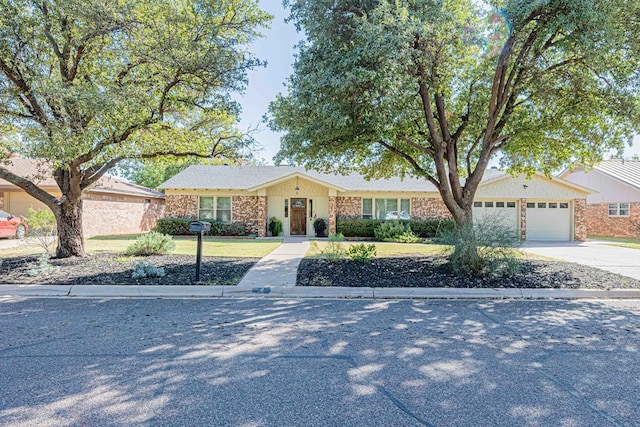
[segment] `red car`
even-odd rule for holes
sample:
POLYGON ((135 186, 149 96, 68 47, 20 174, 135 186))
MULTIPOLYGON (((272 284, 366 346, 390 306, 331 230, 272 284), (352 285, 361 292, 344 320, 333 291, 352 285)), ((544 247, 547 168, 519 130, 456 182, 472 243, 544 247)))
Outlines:
POLYGON ((14 216, 10 214, 0 210, 0 238, 5 237, 14 237, 19 239, 23 239, 26 235, 28 230, 28 226, 27 225, 22 218, 14 216))

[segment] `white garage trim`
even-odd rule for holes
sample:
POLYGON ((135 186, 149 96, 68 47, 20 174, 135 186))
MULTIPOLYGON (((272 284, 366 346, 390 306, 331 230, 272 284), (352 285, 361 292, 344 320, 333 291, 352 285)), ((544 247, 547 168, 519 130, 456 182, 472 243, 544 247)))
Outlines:
POLYGON ((501 222, 505 226, 512 229, 519 234, 520 225, 519 224, 520 211, 519 206, 519 202, 514 200, 497 200, 480 200, 474 201, 473 212, 474 221, 482 221, 488 219, 490 220, 494 218, 501 222))
POLYGON ((534 201, 528 200, 526 207, 526 236, 527 240, 558 241, 570 241, 573 237, 573 204, 565 200, 538 200, 534 201))

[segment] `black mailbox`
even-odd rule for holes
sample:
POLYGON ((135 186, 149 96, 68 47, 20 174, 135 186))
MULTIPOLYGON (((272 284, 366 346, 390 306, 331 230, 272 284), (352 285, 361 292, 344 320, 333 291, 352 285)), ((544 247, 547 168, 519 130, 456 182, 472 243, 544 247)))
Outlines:
POLYGON ((189 232, 198 233, 209 232, 211 229, 211 223, 207 222, 199 221, 193 221, 189 223, 189 232))

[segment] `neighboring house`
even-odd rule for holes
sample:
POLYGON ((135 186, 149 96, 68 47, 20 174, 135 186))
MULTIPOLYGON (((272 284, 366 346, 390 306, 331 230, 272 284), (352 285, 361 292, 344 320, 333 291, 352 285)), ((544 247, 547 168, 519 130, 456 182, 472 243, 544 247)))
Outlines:
POLYGON ((565 171, 560 176, 561 178, 599 191, 587 197, 587 233, 591 235, 630 238, 640 238, 640 160, 606 160, 595 165, 589 171, 580 165, 565 171))
MULTIPOLYGON (((284 235, 313 235, 312 221, 315 217, 328 219, 329 233, 335 233, 337 218, 375 218, 384 219, 409 216, 418 219, 446 219, 450 216, 435 186, 425 180, 395 178, 369 181, 359 174, 341 175, 325 174, 289 166, 191 166, 161 185, 166 192, 165 216, 172 217, 214 219, 224 222, 238 222, 246 224, 250 232, 262 236, 266 235, 268 217, 276 217, 283 221, 284 235)), ((584 240, 586 236, 585 210, 586 198, 592 190, 558 179, 553 179, 537 174, 528 179, 524 177, 513 177, 499 170, 487 170, 477 193, 474 211, 475 219, 487 215, 498 215, 510 226, 519 231, 522 238, 532 240, 584 240)))
MULTIPOLYGON (((104 176, 83 194, 83 230, 85 237, 98 235, 138 233, 149 230, 155 226, 157 219, 164 215, 164 194, 159 192, 108 176, 104 176)), ((55 182, 47 165, 41 161, 19 158, 11 158, 8 164, 1 165, 18 175, 35 180, 38 186, 56 197, 60 197, 61 193, 55 182)), ((43 203, 34 198, 18 187, 0 178, 0 209, 17 216, 26 216, 29 207, 39 210, 46 207, 43 203)))

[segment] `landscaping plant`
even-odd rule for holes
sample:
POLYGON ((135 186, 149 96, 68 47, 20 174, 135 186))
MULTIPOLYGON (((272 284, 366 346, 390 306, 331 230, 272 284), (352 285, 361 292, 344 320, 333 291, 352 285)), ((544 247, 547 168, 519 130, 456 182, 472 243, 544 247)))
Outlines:
POLYGON ((137 261, 134 263, 134 267, 131 278, 135 279, 144 278, 162 277, 166 276, 166 270, 162 267, 157 267, 152 263, 147 263, 143 261, 137 261))
POLYGON ((274 216, 270 218, 269 225, 268 227, 272 234, 272 236, 276 237, 280 235, 283 231, 283 227, 282 223, 279 219, 274 216))
POLYGON ((407 243, 417 243, 422 241, 422 239, 413 233, 410 225, 399 221, 386 221, 373 231, 377 240, 386 242, 407 243))
POLYGON ((155 232, 151 232, 137 238, 135 242, 126 249, 125 253, 130 256, 139 256, 162 255, 170 253, 174 250, 176 245, 171 236, 155 232))
POLYGON ((345 239, 343 235, 334 233, 328 236, 328 243, 325 249, 320 252, 321 257, 331 262, 334 262, 344 258, 345 256, 345 250, 343 244, 345 239))
POLYGON ((313 225, 316 237, 325 237, 325 233, 327 228, 327 224, 325 220, 322 218, 317 218, 313 220, 313 225))
POLYGON ((55 249, 57 230, 56 220, 52 211, 46 208, 37 211, 31 207, 29 207, 25 219, 29 227, 29 240, 33 239, 38 245, 42 247, 49 256, 53 255, 55 249))
POLYGON ((348 255, 350 259, 356 262, 366 263, 370 262, 375 258, 376 254, 376 248, 375 244, 355 244, 351 245, 347 251, 347 255, 348 255))

